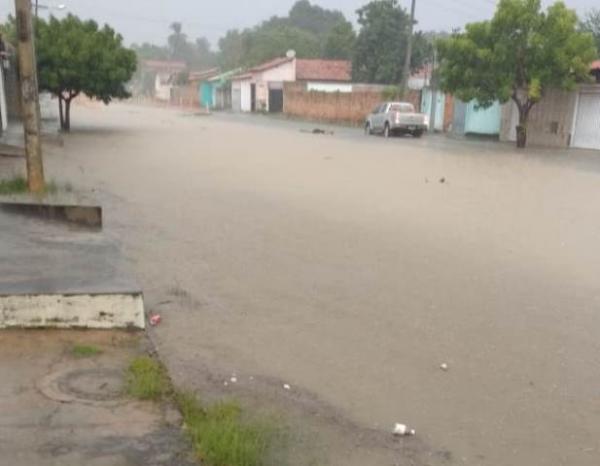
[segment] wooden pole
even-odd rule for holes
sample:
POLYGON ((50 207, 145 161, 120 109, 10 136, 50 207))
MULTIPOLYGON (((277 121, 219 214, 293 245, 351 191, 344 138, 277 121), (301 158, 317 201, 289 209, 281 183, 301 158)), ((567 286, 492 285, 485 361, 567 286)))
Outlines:
POLYGON ((17 49, 18 57, 24 132, 28 183, 29 191, 35 193, 40 193, 44 191, 45 187, 40 135, 41 129, 36 60, 34 41, 31 0, 15 0, 17 32, 17 49))

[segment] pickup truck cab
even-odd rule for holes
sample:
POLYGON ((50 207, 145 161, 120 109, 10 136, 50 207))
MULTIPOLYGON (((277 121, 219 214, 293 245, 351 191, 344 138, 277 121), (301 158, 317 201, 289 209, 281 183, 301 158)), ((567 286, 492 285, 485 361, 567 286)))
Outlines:
POLYGON ((376 107, 371 114, 367 116, 365 123, 365 134, 383 134, 386 138, 396 134, 410 134, 415 137, 421 137, 428 128, 428 119, 426 115, 416 112, 412 104, 405 102, 385 102, 376 107))

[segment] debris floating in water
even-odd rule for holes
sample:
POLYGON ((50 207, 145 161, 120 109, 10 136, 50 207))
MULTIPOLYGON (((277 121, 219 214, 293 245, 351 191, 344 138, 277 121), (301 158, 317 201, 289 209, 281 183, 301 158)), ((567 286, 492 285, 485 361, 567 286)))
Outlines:
POLYGON ((393 434, 396 436, 412 436, 416 435, 416 431, 413 429, 409 429, 407 425, 399 423, 396 423, 393 430, 393 434))
POLYGON ((291 390, 291 386, 288 384, 284 384, 283 387, 286 390, 291 390))
POLYGON ((444 371, 448 371, 449 367, 447 363, 443 363, 440 365, 440 369, 444 371))
POLYGON ((155 326, 159 325, 162 319, 160 315, 161 314, 155 314, 151 316, 149 320, 151 326, 155 326))

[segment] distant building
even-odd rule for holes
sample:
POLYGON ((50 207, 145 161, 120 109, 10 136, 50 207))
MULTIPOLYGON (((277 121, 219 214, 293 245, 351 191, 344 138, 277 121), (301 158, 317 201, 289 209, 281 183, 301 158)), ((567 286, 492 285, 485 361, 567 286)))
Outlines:
POLYGON ((178 75, 186 71, 187 67, 186 63, 182 61, 162 60, 142 60, 140 63, 140 81, 135 93, 153 97, 162 101, 170 101, 171 90, 178 75))
POLYGON ((293 56, 288 56, 274 59, 254 67, 231 78, 232 94, 232 107, 235 111, 248 112, 258 111, 279 112, 283 111, 284 87, 284 82, 305 82, 308 87, 327 92, 346 92, 351 91, 351 62, 344 60, 298 59, 293 56))
POLYGON ((213 89, 213 84, 209 79, 219 74, 219 68, 212 68, 210 69, 190 72, 188 79, 191 87, 196 88, 199 98, 199 106, 208 110, 214 106, 213 89))

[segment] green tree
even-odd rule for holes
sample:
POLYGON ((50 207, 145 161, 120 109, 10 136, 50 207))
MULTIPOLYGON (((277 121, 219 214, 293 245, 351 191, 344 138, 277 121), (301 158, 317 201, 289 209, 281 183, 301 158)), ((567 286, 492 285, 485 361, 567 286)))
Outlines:
POLYGON ((298 0, 292 7, 288 16, 289 24, 294 27, 311 32, 319 36, 326 36, 337 26, 341 23, 347 23, 346 19, 340 11, 334 10, 328 10, 316 5, 312 5, 309 0, 298 0))
POLYGON ((230 30, 223 37, 219 39, 218 46, 219 50, 218 55, 218 61, 220 66, 224 69, 233 69, 243 65, 245 60, 244 54, 245 50, 246 36, 247 32, 241 32, 236 29, 230 30))
POLYGON ((587 32, 591 33, 595 39, 597 49, 600 54, 600 9, 592 9, 588 11, 582 23, 582 29, 587 32))
POLYGON ((307 58, 324 57, 349 58, 354 38, 354 33, 351 25, 340 11, 325 9, 306 0, 300 0, 295 3, 286 17, 274 16, 251 29, 239 30, 230 30, 219 41, 218 63, 224 68, 228 69, 244 66, 251 66, 278 56, 284 55, 286 51, 292 49, 296 51, 298 57, 307 58), (343 44, 344 39, 348 41, 343 44))
POLYGON ((210 43, 207 38, 201 37, 197 38, 192 48, 192 56, 189 64, 194 68, 202 69, 206 69, 214 66, 217 62, 216 55, 211 49, 210 43))
POLYGON ((160 60, 167 60, 169 57, 169 50, 165 47, 152 44, 144 42, 140 45, 136 44, 132 44, 131 48, 134 50, 139 60, 155 59, 160 60))
POLYGON ((503 103, 512 98, 519 110, 519 124, 517 128, 517 147, 526 147, 527 125, 530 110, 543 96, 545 90, 552 87, 566 90, 573 89, 577 82, 590 78, 589 67, 596 54, 592 34, 579 32, 577 14, 558 1, 543 12, 540 0, 500 0, 492 20, 467 25, 465 32, 452 35, 449 39, 439 41, 438 45, 442 62, 440 71, 442 88, 465 101, 476 99, 483 108, 498 100, 503 103))
POLYGON ((189 45, 186 34, 182 31, 182 23, 178 22, 174 22, 170 26, 172 33, 168 37, 167 42, 168 44, 169 58, 175 60, 185 60, 186 56, 189 56, 189 45))
POLYGON ((0 24, 0 34, 4 40, 16 45, 16 23, 15 18, 12 14, 8 14, 7 18, 5 23, 0 24))
POLYGON ((334 26, 327 36, 323 50, 323 54, 324 58, 335 59, 342 59, 351 60, 354 52, 354 47, 356 40, 356 34, 351 23, 344 21, 334 26))
MULTIPOLYGON (((410 24, 410 17, 405 10, 398 4, 398 0, 375 0, 360 8, 357 12, 360 29, 355 47, 353 65, 354 80, 366 82, 389 84, 399 83, 402 78, 403 63, 406 52, 406 32, 410 24)), ((414 46, 415 52, 412 56, 411 69, 421 68, 426 57, 426 53, 420 53, 421 49, 426 50, 427 43, 422 34, 414 34, 414 46)))
POLYGON ((72 100, 82 93, 91 98, 99 100, 107 104, 114 98, 120 99, 130 97, 125 85, 131 78, 136 68, 136 57, 134 52, 124 47, 122 37, 107 25, 100 29, 95 21, 83 21, 72 14, 61 20, 52 17, 49 21, 38 20, 36 25, 39 88, 50 92, 58 97, 61 126, 64 131, 70 131, 70 110, 72 100))

